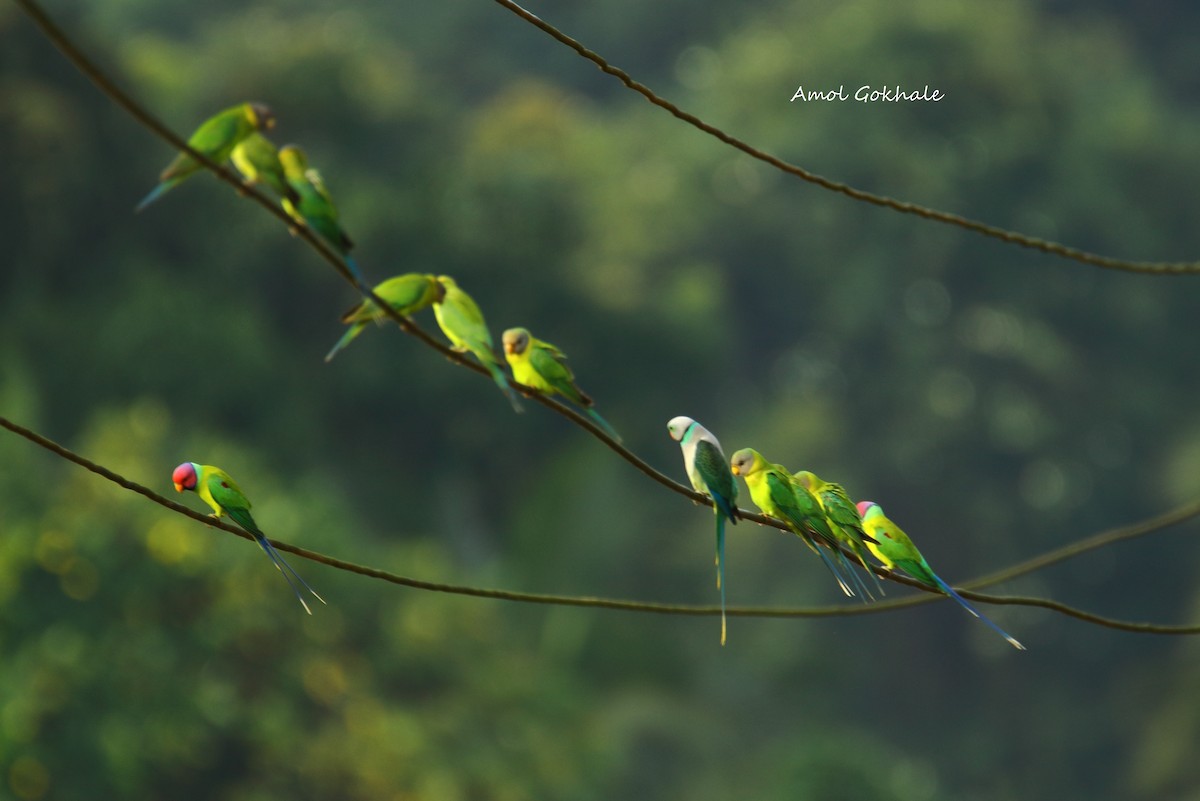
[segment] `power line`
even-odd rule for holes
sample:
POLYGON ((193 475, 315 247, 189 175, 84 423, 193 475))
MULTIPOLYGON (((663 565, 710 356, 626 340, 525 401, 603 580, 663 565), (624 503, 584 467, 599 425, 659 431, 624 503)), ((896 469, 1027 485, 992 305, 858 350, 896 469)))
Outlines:
MULTIPOLYGON (((658 603, 585 596, 572 596, 518 592, 421 580, 358 564, 271 539, 273 547, 333 568, 420 590, 535 604, 599 608, 645 613, 696 616, 713 616, 722 614, 719 606, 658 603)), ((252 539, 248 533, 228 523, 192 510, 114 472, 29 429, 0 416, 0 426, 63 458, 177 513, 246 539, 252 539)), ((1044 608, 1093 624, 1124 631, 1165 635, 1190 635, 1200 633, 1200 625, 1169 625, 1117 620, 1097 615, 1048 599, 1018 596, 997 596, 964 590, 960 593, 971 600, 1001 605, 1018 605, 1044 608)), ((926 591, 926 596, 862 605, 811 607, 729 607, 725 613, 730 616, 770 618, 808 618, 850 616, 888 612, 946 598, 906 578, 903 583, 926 591)), ((1179 522, 1179 511, 1156 518, 1158 529, 1170 524, 1161 521, 1179 522)), ((1155 520, 1135 526, 1141 534, 1148 533, 1155 520)), ((1112 541, 1114 532, 1106 532, 1100 536, 1112 541)), ((1077 547, 1075 556, 1084 551, 1077 547)))

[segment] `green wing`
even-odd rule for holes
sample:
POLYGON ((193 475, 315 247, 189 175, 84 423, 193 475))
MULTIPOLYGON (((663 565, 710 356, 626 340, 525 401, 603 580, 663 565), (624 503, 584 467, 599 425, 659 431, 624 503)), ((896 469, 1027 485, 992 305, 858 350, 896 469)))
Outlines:
POLYGON ((591 398, 587 396, 575 385, 573 371, 561 360, 566 358, 554 345, 538 341, 530 344, 531 352, 529 356, 530 364, 539 375, 558 392, 576 404, 586 407, 592 404, 591 398))
POLYGON ((479 308, 470 296, 460 290, 455 289, 452 293, 448 291, 444 299, 437 307, 439 323, 449 338, 457 344, 461 343, 474 352, 478 349, 492 351, 492 339, 479 308))
POLYGON ((694 458, 694 465, 709 489, 710 494, 719 494, 727 503, 731 510, 736 506, 737 492, 737 485, 730 471, 728 462, 720 450, 706 439, 697 443, 694 458))
POLYGON ((820 493, 820 499, 830 520, 841 528, 863 535, 863 525, 861 517, 841 486, 833 483, 827 483, 820 493))
POLYGON ((250 513, 251 503, 230 476, 222 471, 213 469, 206 478, 208 488, 212 497, 222 508, 228 516, 249 532, 258 537, 265 536, 255 522, 250 513))

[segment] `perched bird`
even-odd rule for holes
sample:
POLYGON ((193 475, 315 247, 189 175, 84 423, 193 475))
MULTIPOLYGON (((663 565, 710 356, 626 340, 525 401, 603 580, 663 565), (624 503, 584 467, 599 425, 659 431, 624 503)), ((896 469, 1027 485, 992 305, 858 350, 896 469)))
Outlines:
POLYGON ((835 538, 849 549, 858 559, 863 568, 873 580, 880 595, 885 594, 877 576, 866 561, 866 544, 870 538, 864 531, 860 514, 842 487, 838 484, 824 481, 808 470, 794 473, 793 480, 813 494, 821 505, 835 538))
POLYGON ((509 400, 515 412, 523 412, 522 408, 507 380, 494 352, 492 338, 479 307, 469 295, 459 288, 454 279, 448 276, 438 276, 437 280, 443 287, 443 297, 434 303, 435 316, 441 329, 454 346, 454 350, 461 352, 471 352, 488 370, 496 384, 509 400))
POLYGON ((276 146, 259 132, 253 132, 238 143, 231 152, 230 158, 249 186, 263 182, 282 198, 294 203, 299 202, 300 198, 297 192, 288 183, 276 146))
POLYGON ((842 571, 853 572, 844 555, 837 546, 837 541, 819 501, 809 492, 794 481, 784 466, 767 462, 761 454, 753 449, 747 448, 735 452, 731 460, 731 471, 734 476, 740 476, 745 480, 753 501, 765 514, 783 521, 792 532, 798 535, 809 548, 820 557, 846 595, 853 597, 855 593, 842 571), (831 550, 833 560, 821 547, 831 550))
POLYGON ((177 492, 193 491, 215 511, 210 517, 219 518, 226 514, 242 528, 252 535, 287 581, 305 610, 311 615, 311 610, 290 576, 293 576, 315 597, 324 604, 325 602, 283 558, 269 542, 250 514, 251 503, 229 475, 217 467, 188 462, 178 465, 173 472, 172 479, 177 492))
POLYGON ((311 227, 341 256, 361 287, 365 289, 360 270, 356 262, 349 254, 354 245, 339 223, 338 212, 319 172, 309 167, 306 155, 297 145, 287 145, 280 149, 278 154, 287 182, 299 197, 298 203, 285 198, 283 205, 288 214, 299 223, 311 227))
MULTIPOLYGON (((389 278, 376 286, 372 291, 400 315, 410 315, 442 299, 445 293, 443 285, 431 274, 410 273, 389 278)), ((341 321, 351 326, 325 357, 326 362, 332 360, 337 353, 346 346, 371 322, 379 322, 388 317, 386 313, 372 298, 368 297, 343 314, 341 321)))
MULTIPOLYGON (((256 131, 268 130, 274 126, 274 116, 267 106, 257 103, 244 103, 218 113, 201 124, 188 140, 188 145, 217 164, 221 164, 227 160, 238 143, 256 131)), ((191 175, 202 169, 203 165, 186 152, 181 152, 161 173, 160 182, 138 205, 135 210, 139 212, 191 175)))
POLYGON ((930 588, 937 589, 949 596, 1003 637, 1016 649, 1025 650, 1024 646, 972 606, 934 572, 906 533, 888 518, 879 505, 871 501, 860 501, 856 507, 862 518, 865 529, 875 542, 868 542, 867 546, 890 571, 898 567, 914 579, 930 588))
POLYGON ((516 383, 535 389, 548 395, 559 394, 579 406, 603 429, 614 439, 620 443, 621 437, 593 407, 593 400, 578 387, 571 369, 565 362, 566 356, 560 349, 550 343, 536 338, 526 328, 512 328, 505 331, 502 336, 503 349, 516 383))
POLYGON ((716 523, 716 550, 717 586, 721 593, 722 624, 721 631, 721 645, 725 644, 726 638, 724 562, 725 520, 735 525, 738 519, 737 486, 717 438, 703 426, 690 417, 678 416, 669 421, 667 426, 670 437, 680 443, 686 471, 694 489, 712 499, 716 523))

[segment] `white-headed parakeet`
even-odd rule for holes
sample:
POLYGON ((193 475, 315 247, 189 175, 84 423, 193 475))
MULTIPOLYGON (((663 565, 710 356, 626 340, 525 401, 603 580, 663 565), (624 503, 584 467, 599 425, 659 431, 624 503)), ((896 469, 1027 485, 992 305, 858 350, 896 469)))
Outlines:
POLYGON ((721 644, 725 645, 726 637, 724 562, 725 520, 735 525, 738 519, 737 486, 727 460, 716 437, 702 425, 688 416, 677 416, 669 421, 667 426, 670 437, 680 444, 687 474, 694 490, 712 498, 716 522, 716 550, 717 584, 721 594, 722 623, 721 630, 721 644))

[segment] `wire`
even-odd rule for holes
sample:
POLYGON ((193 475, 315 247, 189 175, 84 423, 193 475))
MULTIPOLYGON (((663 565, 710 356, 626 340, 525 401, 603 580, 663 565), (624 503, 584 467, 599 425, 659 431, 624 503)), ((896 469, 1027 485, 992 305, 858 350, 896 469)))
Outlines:
POLYGON ((1154 275, 1200 274, 1200 262, 1155 262, 1122 260, 1092 253, 1051 241, 1012 231, 954 214, 876 194, 818 175, 757 148, 729 134, 666 100, 581 43, 511 0, 493 0, 498 4, 549 35, 618 80, 626 87, 640 94, 651 103, 690 125, 732 147, 787 174, 856 200, 960 228, 1005 242, 1101 268, 1154 275))
MULTIPOLYGON (((634 612, 694 616, 713 616, 722 614, 719 606, 658 603, 585 596, 571 596, 517 592, 421 580, 350 562, 270 538, 271 544, 276 548, 337 569, 420 590, 535 604, 613 609, 634 612)), ((179 514, 246 539, 253 539, 248 533, 228 523, 192 510, 114 472, 29 429, 0 416, 0 426, 59 456, 179 514)), ((1169 635, 1188 635, 1200 633, 1200 625, 1168 625, 1110 619, 1048 599, 1016 596, 994 596, 972 591, 961 591, 964 597, 984 603, 1031 606, 1052 610, 1089 623, 1130 632, 1169 635)), ((730 607, 724 611, 729 616, 771 618, 832 617, 882 613, 946 597, 915 583, 905 581, 934 594, 927 597, 863 605, 812 607, 730 607)), ((1139 526, 1145 530, 1152 521, 1139 526)))

